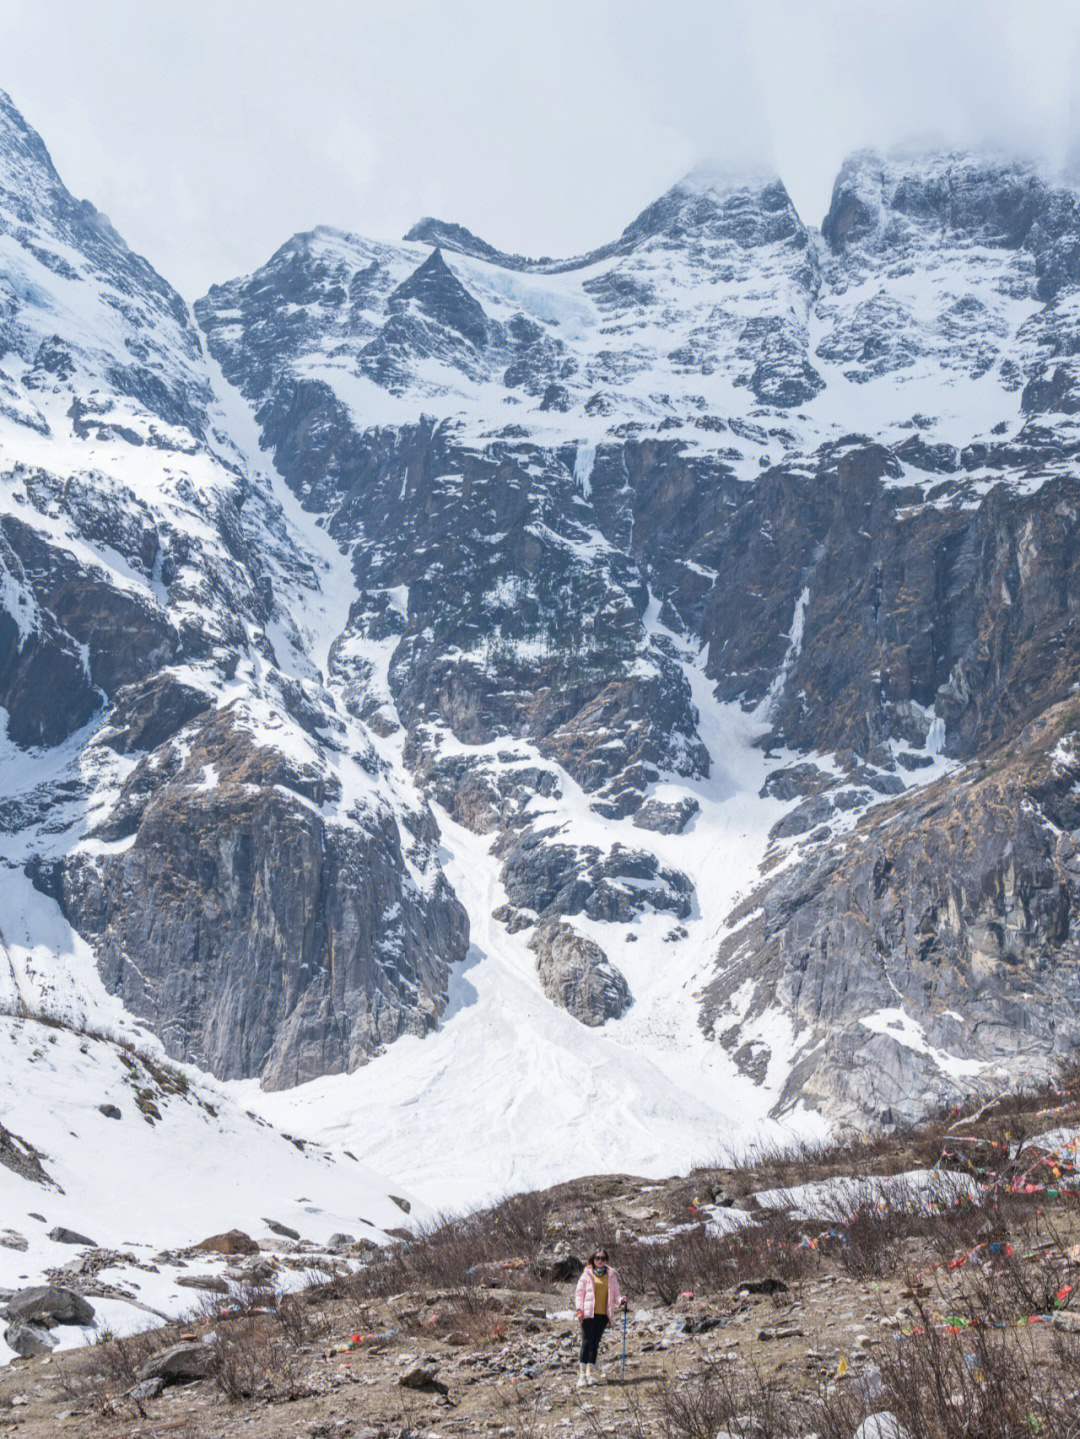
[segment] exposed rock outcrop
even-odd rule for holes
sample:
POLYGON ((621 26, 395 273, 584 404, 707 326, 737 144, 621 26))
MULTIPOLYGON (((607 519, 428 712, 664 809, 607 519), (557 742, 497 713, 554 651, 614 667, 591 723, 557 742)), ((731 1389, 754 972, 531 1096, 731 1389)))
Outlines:
MULTIPOLYGON (((354 1067, 403 1032, 422 1033, 435 1023, 445 1002, 448 968, 465 954, 468 919, 441 876, 431 869, 432 895, 422 897, 405 878, 406 860, 397 819, 390 811, 372 813, 360 827, 339 810, 340 785, 332 774, 291 762, 273 748, 258 745, 224 712, 205 720, 181 750, 167 745, 142 761, 129 780, 108 833, 133 836, 119 852, 75 854, 61 866, 58 882, 62 905, 80 930, 95 941, 105 983, 159 1030, 172 1053, 230 1078, 257 1076, 274 1089, 354 1067)), ((436 831, 421 813, 411 863, 431 853, 436 831)))
POLYGON ((623 1014, 632 1001, 625 978, 594 941, 578 933, 565 921, 553 921, 539 926, 529 942, 537 957, 537 969, 545 994, 585 1025, 596 1026, 623 1014))
POLYGON ((995 1088, 1021 1064, 1028 1079, 1045 1076, 1080 1043, 1080 951, 1073 921, 1080 899, 1079 710, 1072 704, 1057 707, 959 774, 883 804, 864 818, 851 834, 780 873, 749 896, 733 917, 736 926, 721 948, 718 974, 706 993, 705 1023, 721 1042, 738 1046, 741 1032, 730 1021, 736 1008, 743 1022, 770 1010, 789 1018, 798 1057, 784 1088, 783 1102, 809 1101, 855 1122, 902 1123, 967 1093, 995 1088))

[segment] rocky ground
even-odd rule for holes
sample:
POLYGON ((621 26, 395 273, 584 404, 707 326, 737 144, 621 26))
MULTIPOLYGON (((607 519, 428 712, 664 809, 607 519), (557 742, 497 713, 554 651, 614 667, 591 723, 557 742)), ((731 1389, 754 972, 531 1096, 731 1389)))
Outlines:
MULTIPOLYGON (((738 1170, 706 1168, 660 1184, 624 1176, 595 1177, 507 1200, 482 1214, 441 1223, 386 1249, 344 1245, 336 1258, 282 1234, 276 1249, 227 1235, 218 1283, 206 1281, 190 1320, 140 1335, 18 1361, 0 1375, 0 1429, 30 1439, 52 1436, 346 1436, 373 1439, 460 1435, 620 1434, 707 1439, 724 1432, 762 1439, 785 1435, 878 1439, 1066 1433, 1080 1388, 1080 1318, 1072 1306, 1080 1271, 1080 1083, 945 1118, 906 1136, 798 1155, 769 1154, 738 1170), (572 1287, 583 1254, 600 1234, 606 1237, 630 1298, 624 1379, 618 1326, 608 1337, 596 1386, 578 1391, 572 1287), (290 1273, 306 1286, 283 1295, 282 1277, 290 1273)), ((76 1292, 92 1289, 92 1264, 53 1276, 76 1292)), ((18 1305, 39 1302, 8 1298, 8 1325, 18 1305)))

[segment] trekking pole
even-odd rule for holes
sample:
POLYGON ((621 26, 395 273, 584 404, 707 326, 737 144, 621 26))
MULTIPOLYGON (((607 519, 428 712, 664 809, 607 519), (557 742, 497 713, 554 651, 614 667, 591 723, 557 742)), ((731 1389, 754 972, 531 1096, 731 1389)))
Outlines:
POLYGON ((623 1309, 623 1325, 622 1348, 622 1365, 621 1382, 625 1384, 626 1358, 627 1315, 627 1308, 624 1304, 623 1309))

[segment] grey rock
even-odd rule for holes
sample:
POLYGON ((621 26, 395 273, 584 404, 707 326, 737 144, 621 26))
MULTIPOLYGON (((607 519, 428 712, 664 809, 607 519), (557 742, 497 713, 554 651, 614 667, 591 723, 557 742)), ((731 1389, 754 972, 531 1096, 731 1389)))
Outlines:
POLYGON ((0 1124, 0 1164, 22 1177, 45 1187, 55 1188, 56 1186, 44 1169, 41 1163, 42 1156, 33 1145, 0 1124))
POLYGON ((211 1293, 224 1294, 229 1293, 229 1285, 222 1277, 214 1275, 179 1275, 175 1281, 178 1286, 211 1293))
POLYGON ((338 1251, 350 1248, 356 1241, 354 1236, 347 1233, 339 1232, 331 1235, 327 1243, 327 1248, 332 1251, 338 1251))
POLYGON ((694 815, 698 813, 700 807, 697 800, 691 797, 685 797, 675 802, 666 802, 653 799, 647 801, 635 811, 632 821, 636 827, 665 834, 681 834, 694 815))
POLYGON ((824 794, 818 794, 804 801, 777 822, 770 831, 770 839, 775 840, 791 838, 805 834, 830 818, 833 813, 833 802, 831 796, 824 794))
POLYGON ((280 1222, 270 1219, 263 1218, 263 1222, 271 1232, 281 1237, 294 1241, 299 1241, 300 1235, 298 1231, 280 1222))
POLYGON ((9 1229, 0 1230, 0 1247, 25 1252, 28 1248, 28 1240, 20 1232, 9 1229))
POLYGON ((118 1106, 110 1103, 99 1105, 99 1111, 106 1117, 117 1120, 122 1118, 122 1113, 118 1106))
POLYGON ((555 921, 539 926, 529 943, 537 956, 537 970, 544 993, 585 1025, 597 1026, 624 1013, 632 1001, 625 978, 594 941, 578 933, 567 922, 555 921))
POLYGON ((4 1312, 9 1319, 40 1323, 47 1327, 58 1325, 70 1325, 87 1326, 94 1322, 94 1308, 84 1297, 69 1289, 57 1286, 36 1286, 17 1291, 4 1305, 4 1312))
POLYGON ((259 1254, 247 1259, 230 1271, 230 1276, 241 1283, 251 1285, 264 1285, 272 1282, 277 1272, 277 1265, 270 1259, 259 1254))
POLYGON ((778 768, 770 773, 760 790, 760 798, 771 797, 785 802, 813 795, 832 784, 833 778, 811 762, 803 762, 778 768))
POLYGON ((540 1251, 531 1262, 530 1270, 536 1277, 551 1283, 565 1283, 576 1279, 583 1267, 583 1261, 576 1256, 567 1240, 558 1240, 547 1250, 540 1251))
POLYGON ((156 1376, 137 1383, 130 1392, 132 1397, 137 1400, 149 1400, 157 1397, 165 1387, 165 1380, 160 1376, 156 1376))
POLYGON ((401 1375, 398 1382, 401 1387, 428 1393, 435 1393, 445 1397, 449 1392, 448 1386, 437 1378, 433 1369, 425 1366, 415 1366, 401 1375))
POLYGON ((911 1439, 910 1432, 900 1423, 895 1414, 890 1411, 881 1411, 866 1418, 855 1431, 853 1439, 911 1439))
POLYGON ((4 1341, 19 1357, 30 1358, 49 1353, 56 1345, 57 1339, 47 1326, 24 1320, 19 1320, 6 1326, 4 1330, 4 1341))
POLYGON ((137 1379, 142 1382, 160 1379, 166 1384, 190 1382, 205 1378, 212 1370, 215 1360, 214 1347, 210 1344, 185 1342, 173 1345, 151 1356, 137 1371, 137 1379))
POLYGON ((93 1248, 99 1247, 94 1241, 86 1236, 62 1226, 58 1226, 49 1231, 48 1238, 54 1242, 69 1245, 78 1245, 93 1248))

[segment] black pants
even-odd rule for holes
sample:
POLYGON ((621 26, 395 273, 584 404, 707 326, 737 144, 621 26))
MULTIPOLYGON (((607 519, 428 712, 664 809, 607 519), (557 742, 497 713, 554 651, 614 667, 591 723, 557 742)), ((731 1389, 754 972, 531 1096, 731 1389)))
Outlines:
POLYGON ((602 1335, 608 1324, 608 1316, 604 1313, 591 1318, 584 1318, 581 1322, 582 1337, 581 1342, 580 1363, 592 1365, 596 1363, 599 1344, 602 1335))

